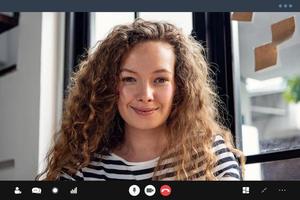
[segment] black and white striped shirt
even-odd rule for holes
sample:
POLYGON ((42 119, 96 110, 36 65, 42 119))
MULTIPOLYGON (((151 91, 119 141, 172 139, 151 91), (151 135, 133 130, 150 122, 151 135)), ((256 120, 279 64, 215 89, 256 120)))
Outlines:
MULTIPOLYGON (((97 154, 92 158, 90 163, 88 166, 81 169, 74 175, 71 176, 63 172, 58 180, 83 180, 85 181, 94 180, 151 180, 154 173, 155 168, 160 157, 148 161, 140 162, 130 162, 124 159, 113 153, 108 153, 110 154, 104 156, 97 154)), ((241 172, 240 167, 233 153, 229 151, 222 137, 217 135, 213 144, 213 149, 217 157, 217 164, 213 170, 214 174, 218 180, 241 180, 241 172)), ((157 176, 158 175, 174 174, 174 168, 167 168, 157 172, 157 176)), ((199 180, 204 179, 203 173, 204 169, 200 167, 199 170, 199 180)), ((161 180, 174 180, 174 176, 167 176, 161 180)), ((166 163, 171 163, 173 159, 168 159, 163 162, 166 163)))

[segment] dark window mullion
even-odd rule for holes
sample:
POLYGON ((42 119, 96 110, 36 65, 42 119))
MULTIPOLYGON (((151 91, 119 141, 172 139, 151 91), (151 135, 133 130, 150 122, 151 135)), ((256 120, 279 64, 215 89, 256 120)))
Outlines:
POLYGON ((265 162, 276 161, 288 159, 300 158, 300 149, 292 149, 294 150, 289 150, 274 152, 266 153, 262 154, 252 155, 246 157, 246 164, 262 163, 265 162))
POLYGON ((140 12, 134 12, 134 19, 136 19, 140 17, 140 12))
POLYGON ((77 71, 78 65, 80 61, 86 52, 89 47, 90 43, 90 13, 83 13, 85 12, 76 13, 70 12, 72 13, 66 13, 66 29, 65 36, 66 34, 65 45, 65 56, 64 79, 64 96, 66 96, 66 92, 69 82, 70 77, 72 73, 77 71))
POLYGON ((223 106, 228 110, 224 112, 220 107, 220 114, 225 118, 226 124, 230 129, 234 136, 236 135, 235 128, 234 108, 233 83, 232 65, 231 42, 230 19, 230 13, 193 13, 193 35, 196 36, 196 39, 203 44, 207 51, 207 58, 210 64, 213 68, 214 74, 213 78, 217 86, 217 90, 218 94, 225 105, 223 106))

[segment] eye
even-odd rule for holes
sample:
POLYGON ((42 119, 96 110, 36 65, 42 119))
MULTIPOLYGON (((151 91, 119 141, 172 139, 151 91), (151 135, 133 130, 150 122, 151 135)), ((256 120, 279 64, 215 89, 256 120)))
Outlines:
POLYGON ((153 82, 160 84, 162 84, 168 81, 168 79, 161 77, 158 78, 154 80, 156 81, 153 82))
POLYGON ((127 82, 131 83, 136 81, 135 78, 131 77, 124 77, 120 80, 123 82, 127 82))

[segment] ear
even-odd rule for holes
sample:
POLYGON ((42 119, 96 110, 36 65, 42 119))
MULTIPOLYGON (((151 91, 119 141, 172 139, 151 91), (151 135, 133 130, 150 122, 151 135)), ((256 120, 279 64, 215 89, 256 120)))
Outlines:
POLYGON ((121 91, 117 90, 115 92, 115 98, 117 104, 120 98, 120 92, 121 91))
POLYGON ((118 83, 115 89, 115 93, 118 97, 120 93, 118 83))

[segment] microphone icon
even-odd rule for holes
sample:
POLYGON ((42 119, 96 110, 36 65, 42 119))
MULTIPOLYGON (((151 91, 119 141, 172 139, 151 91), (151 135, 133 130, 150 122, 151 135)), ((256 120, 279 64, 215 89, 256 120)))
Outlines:
POLYGON ((140 191, 140 190, 139 186, 135 185, 131 185, 129 188, 129 193, 131 196, 135 196, 139 195, 140 191))

